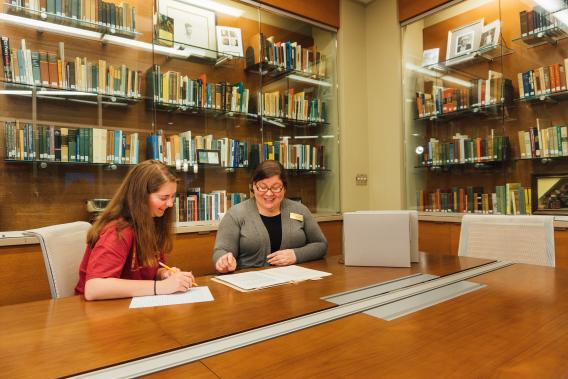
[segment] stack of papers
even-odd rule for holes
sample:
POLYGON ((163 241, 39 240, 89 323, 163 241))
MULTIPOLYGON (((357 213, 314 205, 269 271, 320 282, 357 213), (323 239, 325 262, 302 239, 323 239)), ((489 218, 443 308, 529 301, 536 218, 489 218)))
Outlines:
POLYGON ((315 279, 319 279, 323 277, 331 275, 331 273, 305 268, 293 265, 270 269, 255 271, 226 275, 216 276, 213 280, 230 286, 238 290, 245 291, 249 291, 268 287, 287 283, 315 279))

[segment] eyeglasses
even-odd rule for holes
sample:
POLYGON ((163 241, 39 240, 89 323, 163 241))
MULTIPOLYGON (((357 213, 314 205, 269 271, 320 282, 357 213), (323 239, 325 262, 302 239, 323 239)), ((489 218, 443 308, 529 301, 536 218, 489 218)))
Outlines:
POLYGON ((282 192, 282 191, 284 188, 284 187, 280 185, 276 185, 272 187, 268 187, 264 185, 260 184, 256 184, 256 188, 258 192, 264 193, 268 191, 269 190, 274 194, 282 192))

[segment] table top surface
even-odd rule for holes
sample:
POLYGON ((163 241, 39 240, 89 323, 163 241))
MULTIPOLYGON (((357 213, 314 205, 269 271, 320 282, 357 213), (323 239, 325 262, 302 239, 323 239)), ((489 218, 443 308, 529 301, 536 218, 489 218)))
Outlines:
MULTIPOLYGON (((3 375, 18 377, 50 377, 70 375, 132 360, 241 332, 336 306, 319 298, 329 295, 378 283, 420 272, 436 275, 446 275, 483 264, 489 261, 471 258, 422 254, 421 262, 409 268, 347 267, 338 263, 338 257, 329 257, 324 260, 302 264, 306 267, 329 272, 333 274, 320 280, 285 285, 244 293, 215 282, 209 277, 197 278, 199 285, 208 285, 216 301, 153 308, 129 309, 130 299, 88 302, 79 296, 0 307, 0 323, 3 329, 0 344, 0 354, 3 358, 3 375)), ((338 322, 341 328, 355 328, 359 319, 368 319, 366 315, 357 315, 321 326, 336 331, 334 325, 338 322)), ((191 370, 197 377, 209 375, 198 362, 184 367, 191 370)), ((373 337, 369 330, 354 335, 373 337)), ((359 350, 356 338, 352 343, 359 350)), ((382 322, 377 319, 369 325, 382 322)))
MULTIPOLYGON (((251 377, 258 373, 270 378, 289 377, 363 377, 402 378, 425 377, 525 377, 556 378, 568 376, 568 271, 538 266, 517 264, 469 279, 486 287, 391 321, 382 320, 361 313, 209 358, 201 361, 220 378, 251 377)), ((171 370, 179 375, 184 371, 184 366, 171 370)))

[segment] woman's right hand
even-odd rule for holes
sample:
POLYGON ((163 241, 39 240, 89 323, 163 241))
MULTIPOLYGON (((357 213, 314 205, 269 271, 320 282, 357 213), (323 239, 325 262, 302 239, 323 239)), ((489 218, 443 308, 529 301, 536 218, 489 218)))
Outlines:
POLYGON ((220 273, 226 273, 231 272, 236 270, 236 266, 237 266, 236 260, 233 254, 229 252, 222 256, 218 259, 215 265, 216 270, 220 273))
POLYGON ((194 282, 194 275, 190 272, 179 271, 172 274, 165 279, 157 282, 157 288, 156 293, 161 295, 166 294, 171 294, 177 292, 185 292, 189 290, 194 282))

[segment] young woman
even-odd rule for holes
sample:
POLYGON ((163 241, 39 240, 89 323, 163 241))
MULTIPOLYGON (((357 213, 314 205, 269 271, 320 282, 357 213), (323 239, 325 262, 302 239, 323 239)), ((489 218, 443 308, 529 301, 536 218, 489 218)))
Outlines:
POLYGON ((269 266, 267 265, 283 266, 322 258, 326 254, 327 242, 317 223, 307 208, 300 203, 285 198, 287 180, 284 169, 278 161, 268 160, 260 164, 253 174, 251 181, 254 197, 231 208, 224 217, 219 226, 213 254, 213 261, 218 272, 223 273, 231 272, 239 268, 269 266))
POLYGON ((160 267, 159 262, 164 262, 164 256, 172 250, 171 221, 171 213, 177 185, 177 179, 164 164, 158 161, 149 160, 141 163, 130 171, 104 211, 90 229, 87 236, 87 247, 80 268, 80 279, 74 291, 78 294, 84 294, 85 299, 94 300, 174 293, 187 291, 193 283, 193 274, 174 268, 170 270, 160 267))

